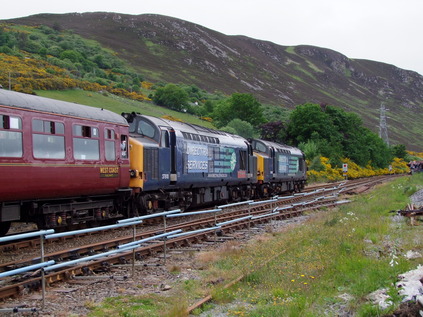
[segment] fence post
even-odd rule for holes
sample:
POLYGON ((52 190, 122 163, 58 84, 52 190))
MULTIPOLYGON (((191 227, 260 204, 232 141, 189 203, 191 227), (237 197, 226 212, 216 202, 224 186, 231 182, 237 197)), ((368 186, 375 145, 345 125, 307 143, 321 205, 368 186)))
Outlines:
MULTIPOLYGON (((135 247, 132 251, 132 278, 134 278, 135 274, 135 247)), ((133 227, 133 241, 136 241, 136 224, 134 224, 133 227)))
MULTIPOLYGON (((44 310, 45 306, 45 289, 46 285, 45 280, 45 273, 43 269, 41 269, 41 275, 42 293, 42 310, 44 310)), ((45 262, 44 261, 44 235, 40 235, 40 240, 41 258, 41 263, 45 262)))

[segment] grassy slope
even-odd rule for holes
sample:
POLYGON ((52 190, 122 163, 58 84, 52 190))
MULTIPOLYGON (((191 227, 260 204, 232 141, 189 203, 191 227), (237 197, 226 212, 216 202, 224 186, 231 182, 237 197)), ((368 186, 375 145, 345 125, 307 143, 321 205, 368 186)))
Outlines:
MULTIPOLYGON (((423 226, 409 226, 405 217, 398 219, 389 210, 403 209, 409 201, 409 196, 423 185, 423 173, 412 177, 406 176, 384 185, 368 194, 352 197, 353 203, 338 208, 314 213, 306 222, 288 227, 278 232, 271 232, 252 240, 246 248, 235 242, 226 243, 218 250, 198 254, 195 261, 204 268, 197 273, 203 278, 177 281, 171 294, 162 295, 157 294, 111 299, 94 306, 92 316, 120 315, 137 316, 186 316, 183 311, 206 293, 211 293, 215 303, 229 316, 335 316, 354 313, 358 316, 381 316, 399 304, 400 299, 393 286, 399 274, 415 268, 421 259, 407 260, 403 255, 409 250, 423 252, 423 226), (394 306, 385 311, 369 303, 365 296, 380 288, 387 288, 389 294, 393 296, 394 306), (221 287, 239 276, 254 271, 228 290, 221 287), (259 268, 270 259, 264 268, 259 268), (209 281, 222 281, 215 284, 209 281)), ((202 316, 213 316, 212 304, 206 304, 206 310, 202 316)))
POLYGON ((95 107, 103 108, 115 112, 119 114, 123 112, 138 112, 145 115, 156 116, 154 117, 171 116, 185 122, 213 128, 213 126, 209 122, 201 120, 196 117, 189 114, 177 112, 166 108, 160 107, 148 102, 142 102, 126 99, 109 94, 105 94, 77 89, 76 90, 56 91, 37 90, 36 94, 40 96, 54 99, 67 101, 95 107))

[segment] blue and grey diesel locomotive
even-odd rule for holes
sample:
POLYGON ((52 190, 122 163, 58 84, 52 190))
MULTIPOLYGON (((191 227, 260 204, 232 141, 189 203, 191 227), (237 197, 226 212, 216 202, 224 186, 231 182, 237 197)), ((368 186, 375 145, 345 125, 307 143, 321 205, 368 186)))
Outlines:
POLYGON ((250 199, 254 194, 254 185, 257 181, 256 166, 256 158, 253 154, 251 144, 245 139, 239 136, 185 123, 136 114, 123 114, 129 123, 131 168, 131 174, 130 187, 134 189, 135 200, 138 210, 152 212, 161 209, 176 207, 183 209, 190 207, 213 203, 220 201, 236 201, 250 199))
POLYGON ((239 136, 190 124, 142 115, 133 114, 123 114, 129 123, 131 170, 130 186, 133 190, 136 210, 143 212, 153 212, 174 207, 182 209, 225 201, 233 202, 279 194, 285 192, 302 191, 306 181, 306 168, 304 154, 297 148, 257 139, 248 140, 239 136))
POLYGON ((263 140, 248 140, 239 136, 190 124, 131 113, 123 113, 123 117, 106 110, 9 91, 0 90, 0 236, 8 231, 11 222, 35 222, 39 228, 67 228, 79 224, 97 225, 106 221, 177 208, 184 210, 193 207, 265 197, 285 192, 301 191, 306 183, 306 167, 303 153, 295 148, 263 140))
POLYGON ((304 187, 305 179, 306 166, 303 153, 297 148, 268 141, 253 139, 251 142, 254 153, 258 160, 257 169, 257 176, 258 178, 257 187, 260 197, 267 197, 271 194, 277 194, 287 192, 301 191, 304 187))

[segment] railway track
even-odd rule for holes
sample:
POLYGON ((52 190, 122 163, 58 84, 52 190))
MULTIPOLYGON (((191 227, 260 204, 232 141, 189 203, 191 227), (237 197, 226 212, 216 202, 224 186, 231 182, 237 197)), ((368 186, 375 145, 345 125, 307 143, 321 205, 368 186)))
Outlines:
MULTIPOLYGON (((136 228, 136 236, 128 234, 120 237, 83 245, 78 245, 78 239, 72 238, 77 244, 66 249, 45 254, 44 260, 54 260, 57 264, 99 253, 103 253, 120 245, 133 241, 155 236, 166 230, 169 232, 179 230, 186 232, 210 228, 219 223, 227 223, 218 229, 205 231, 169 239, 156 239, 144 244, 133 251, 128 251, 75 265, 71 265, 44 275, 47 285, 52 286, 54 283, 71 279, 81 275, 85 276, 101 271, 107 271, 112 265, 127 265, 135 260, 139 261, 156 254, 166 252, 166 249, 187 247, 204 242, 224 241, 226 237, 240 230, 249 230, 253 227, 274 220, 281 220, 296 217, 309 210, 333 206, 339 204, 338 196, 340 192, 349 193, 364 186, 373 186, 387 178, 376 179, 326 185, 304 193, 286 197, 279 197, 271 201, 257 202, 253 205, 240 205, 225 209, 214 216, 198 216, 188 221, 168 221, 168 225, 165 229, 161 227, 153 229, 144 226, 136 228), (236 221, 246 216, 251 218, 236 221)), ((0 299, 18 296, 40 288, 42 284, 41 269, 33 272, 15 276, 0 281, 0 299)), ((0 273, 32 264, 40 261, 40 255, 15 261, 11 261, 0 264, 0 273)), ((37 240, 23 242, 17 245, 3 245, 2 253, 13 252, 21 252, 27 248, 37 247, 37 240)), ((58 244, 63 243, 63 239, 53 242, 58 244)))

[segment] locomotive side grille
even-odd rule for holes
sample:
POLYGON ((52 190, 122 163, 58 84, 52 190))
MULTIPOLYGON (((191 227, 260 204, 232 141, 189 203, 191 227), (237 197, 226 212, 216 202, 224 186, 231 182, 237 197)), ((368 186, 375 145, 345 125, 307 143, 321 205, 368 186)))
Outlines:
POLYGON ((145 171, 147 174, 147 178, 156 180, 158 179, 159 171, 159 167, 158 162, 159 164, 158 149, 156 148, 145 148, 144 151, 144 161, 145 171))

